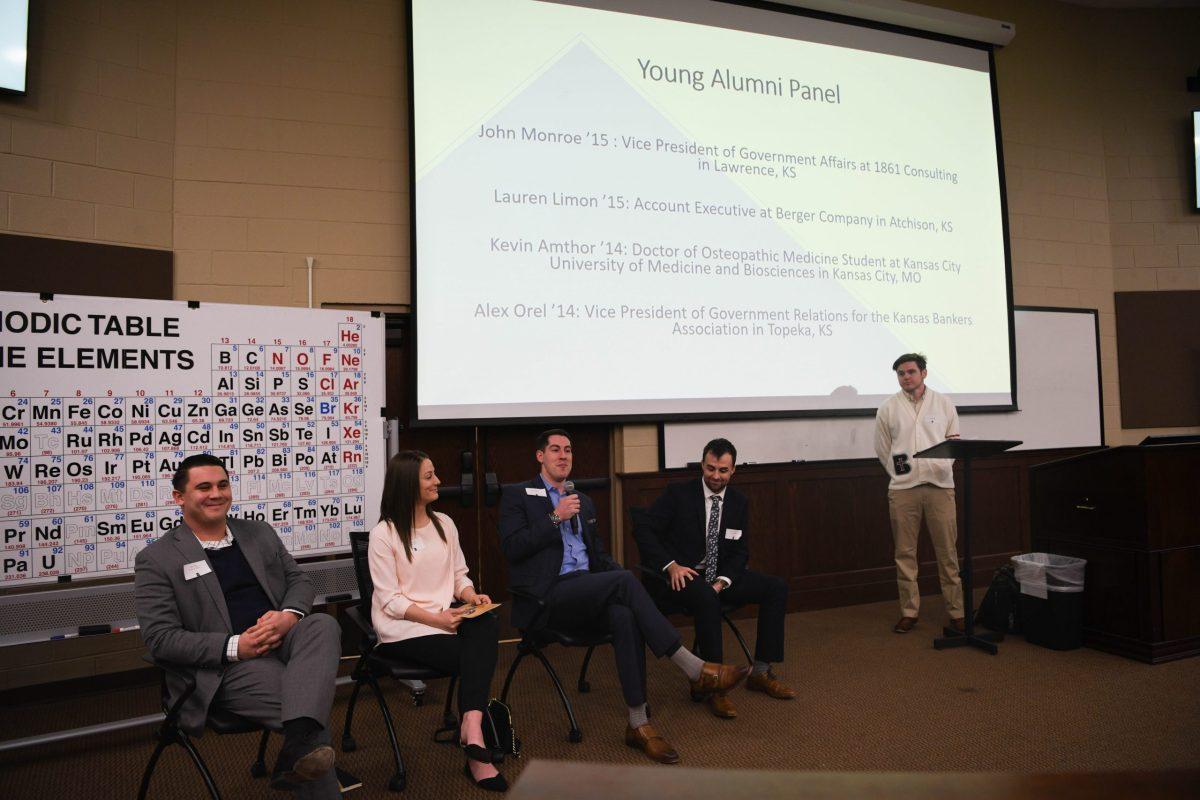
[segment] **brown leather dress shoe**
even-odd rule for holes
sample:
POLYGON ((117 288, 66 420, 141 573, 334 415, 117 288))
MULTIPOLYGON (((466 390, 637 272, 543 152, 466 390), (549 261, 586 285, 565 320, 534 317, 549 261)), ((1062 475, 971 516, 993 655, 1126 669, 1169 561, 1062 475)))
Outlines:
POLYGON ((723 692, 716 692, 706 696, 704 700, 713 715, 722 719, 731 719, 736 718, 737 714, 736 708, 729 699, 727 694, 723 692))
POLYGON ((748 690, 762 692, 775 699, 795 699, 796 691, 780 681, 769 672, 752 674, 747 678, 746 685, 748 690))
POLYGON ((701 676, 696 680, 691 682, 690 687, 693 697, 703 696, 718 692, 726 692, 736 687, 749 674, 750 666, 738 666, 705 662, 702 667, 701 676))
POLYGON ((915 617, 902 616, 893 628, 893 633, 903 634, 909 632, 916 626, 918 619, 915 617))
POLYGON ((670 743, 657 733, 650 723, 635 728, 628 725, 625 734, 625 741, 628 746, 639 749, 654 761, 666 764, 675 764, 681 759, 670 743))

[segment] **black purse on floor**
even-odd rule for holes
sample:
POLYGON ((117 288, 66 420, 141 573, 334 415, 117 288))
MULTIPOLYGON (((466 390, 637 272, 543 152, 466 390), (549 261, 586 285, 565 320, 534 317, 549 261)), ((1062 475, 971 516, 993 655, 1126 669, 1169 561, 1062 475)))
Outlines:
POLYGON ((486 746, 495 756, 504 757, 521 757, 521 741, 515 732, 509 707, 497 699, 493 697, 489 702, 484 712, 482 724, 484 741, 486 746))

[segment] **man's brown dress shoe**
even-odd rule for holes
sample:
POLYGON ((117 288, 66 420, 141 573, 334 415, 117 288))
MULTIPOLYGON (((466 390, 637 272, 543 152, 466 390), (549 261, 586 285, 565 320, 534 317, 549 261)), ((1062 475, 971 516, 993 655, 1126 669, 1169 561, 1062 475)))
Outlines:
POLYGON ((965 633, 965 622, 964 618, 951 618, 950 623, 951 628, 960 633, 965 633))
POLYGON ((793 699, 796 695, 796 691, 775 678, 769 671, 750 675, 747 679, 746 686, 748 690, 762 692, 775 699, 793 699))
POLYGON ((732 719, 737 717, 737 711, 725 692, 716 692, 706 696, 704 699, 713 715, 719 718, 726 719, 732 719))
POLYGON ((703 696, 717 692, 726 692, 736 687, 746 677, 750 670, 750 666, 738 666, 705 662, 702 667, 701 676, 696 680, 691 682, 690 688, 693 697, 703 696))
POLYGON ((662 736, 657 733, 650 723, 634 728, 628 725, 625 734, 625 741, 628 746, 639 749, 656 762, 667 764, 677 763, 680 759, 678 754, 669 743, 662 736))
POLYGON ((893 632, 901 634, 909 632, 914 628, 918 621, 916 617, 912 617, 902 616, 893 628, 893 632))

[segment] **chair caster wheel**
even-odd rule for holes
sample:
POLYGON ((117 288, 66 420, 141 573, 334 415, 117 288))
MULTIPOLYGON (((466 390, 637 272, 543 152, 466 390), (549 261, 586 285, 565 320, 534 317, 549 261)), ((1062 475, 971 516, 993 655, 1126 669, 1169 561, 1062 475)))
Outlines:
POLYGON ((577 729, 574 729, 569 732, 568 736, 568 740, 573 743, 578 743, 582 741, 583 737, 581 731, 577 729))
POLYGON ((406 776, 402 773, 397 773, 390 778, 388 784, 389 791, 394 792, 400 792, 404 790, 406 786, 406 776))
POLYGON ((341 744, 341 750, 344 752, 354 752, 357 748, 356 740, 352 736, 346 735, 342 737, 341 744))
POLYGON ((581 681, 578 685, 578 691, 581 693, 586 693, 590 692, 591 687, 590 682, 586 681, 581 681))
POLYGON ((267 776, 267 771, 264 763, 260 761, 254 763, 250 768, 250 773, 253 778, 261 778, 267 776))

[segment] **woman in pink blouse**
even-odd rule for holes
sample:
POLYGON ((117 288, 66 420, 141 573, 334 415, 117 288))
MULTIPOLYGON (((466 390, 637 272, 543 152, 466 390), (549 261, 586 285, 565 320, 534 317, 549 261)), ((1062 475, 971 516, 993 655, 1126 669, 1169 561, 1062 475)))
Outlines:
POLYGON ((489 596, 477 593, 469 579, 455 524, 449 517, 427 507, 438 498, 439 481, 429 456, 419 451, 402 451, 388 463, 381 505, 381 520, 370 533, 368 557, 374 590, 372 601, 372 622, 379 639, 378 652, 458 675, 458 705, 461 722, 459 738, 468 759, 463 771, 477 786, 494 791, 507 791, 508 784, 493 764, 490 753, 484 746, 481 723, 497 658, 498 624, 492 613, 466 619, 461 615, 475 606, 491 602, 489 596), (455 600, 464 604, 452 609, 455 600))

